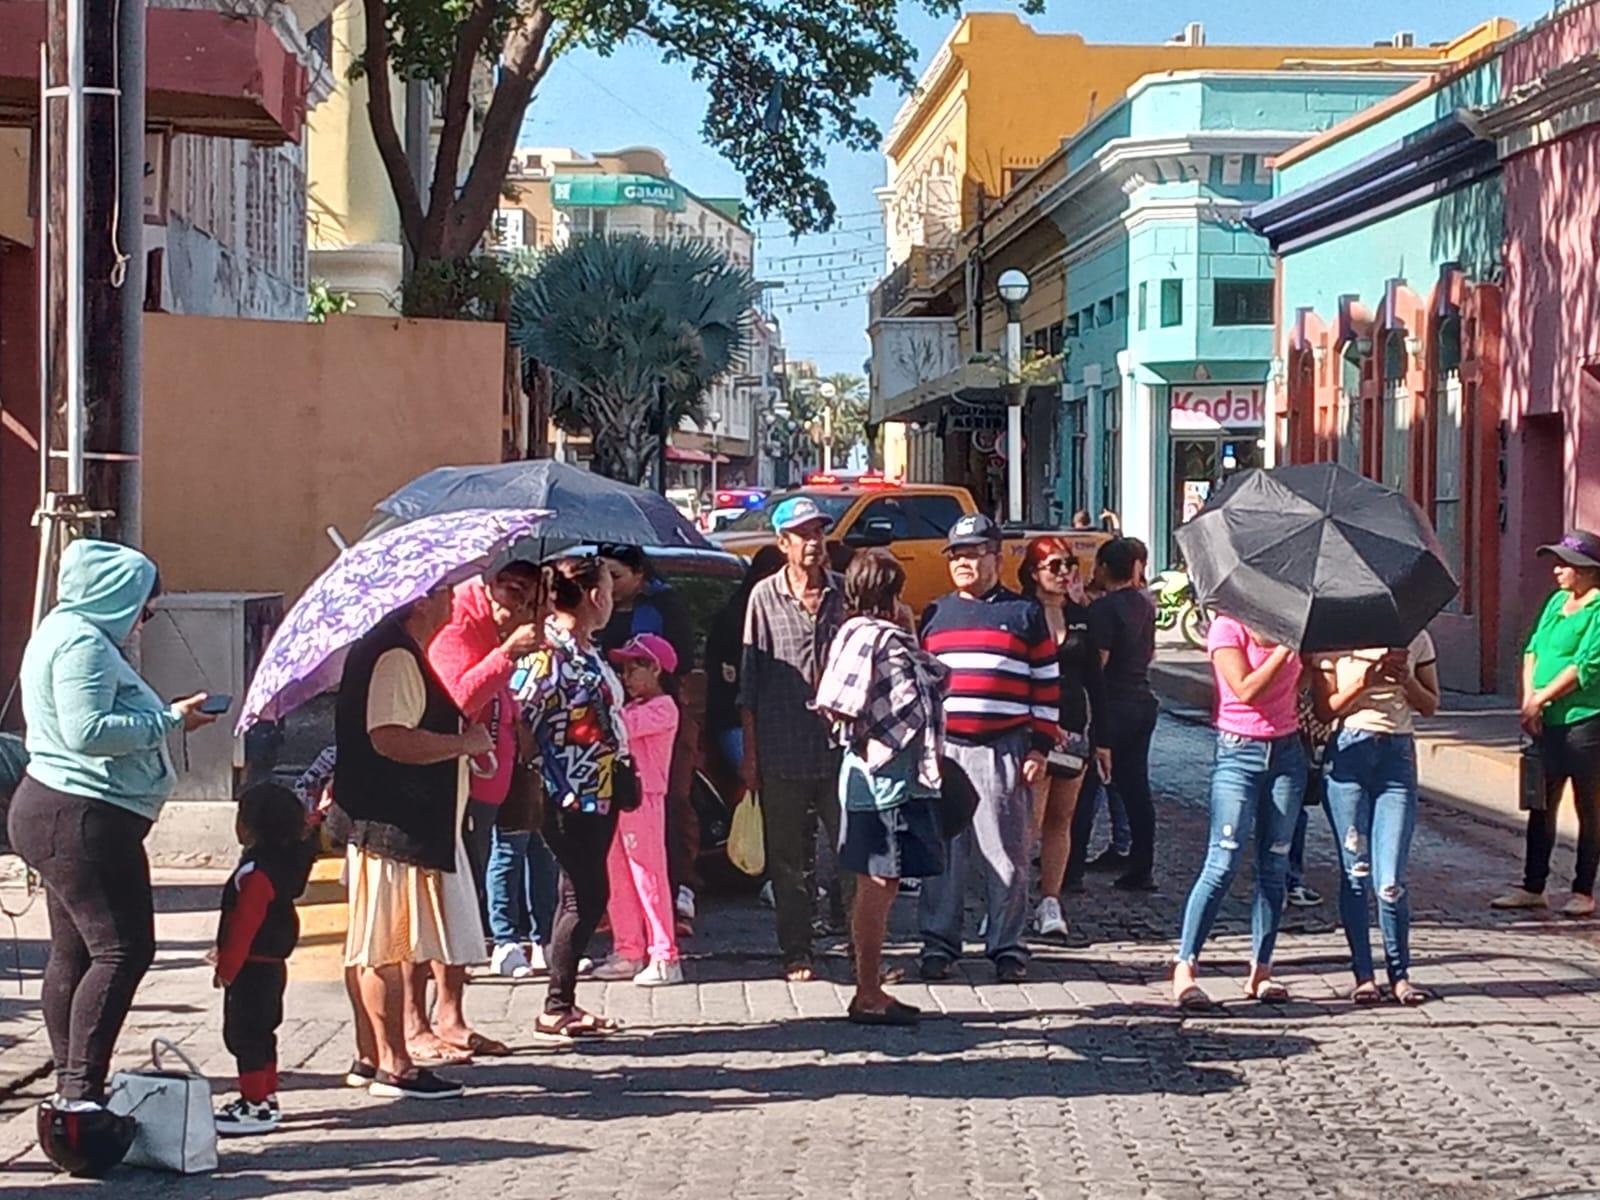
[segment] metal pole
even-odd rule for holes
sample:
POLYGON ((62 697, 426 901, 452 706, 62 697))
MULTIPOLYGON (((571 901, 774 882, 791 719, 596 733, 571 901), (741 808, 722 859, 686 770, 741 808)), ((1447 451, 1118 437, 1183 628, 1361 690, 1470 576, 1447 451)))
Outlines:
MULTIPOLYGON (((50 222, 46 204, 41 202, 37 238, 38 270, 38 351, 39 415, 38 437, 39 459, 39 509, 45 511, 50 485, 50 432, 51 428, 50 379, 51 340, 50 333, 50 222)), ((48 49, 40 44, 40 63, 39 145, 40 149, 39 184, 41 198, 47 197, 51 150, 49 104, 50 79, 48 49)))
POLYGON ((654 383, 655 393, 655 405, 658 421, 657 459, 656 466, 658 492, 664 496, 667 491, 667 476, 666 465, 669 433, 668 428, 668 416, 666 395, 661 380, 657 379, 654 383))
POLYGON ((145 162, 145 52, 146 0, 120 0, 117 57, 119 160, 117 240, 121 258, 118 268, 122 354, 122 409, 118 448, 125 457, 120 466, 117 530, 122 543, 136 549, 142 545, 142 331, 145 272, 143 203, 145 162))
POLYGON ((83 0, 66 0, 67 115, 66 180, 66 303, 65 307, 67 472, 66 491, 78 497, 85 493, 84 448, 86 415, 83 392, 84 256, 84 57, 83 0))
POLYGON ((1021 523, 1023 519, 1023 475, 1022 452, 1023 430, 1022 415, 1021 358, 1022 331, 1019 312, 1015 306, 1008 306, 1004 353, 1007 376, 1013 393, 1007 407, 1007 476, 1008 490, 1007 519, 1013 523, 1021 523))

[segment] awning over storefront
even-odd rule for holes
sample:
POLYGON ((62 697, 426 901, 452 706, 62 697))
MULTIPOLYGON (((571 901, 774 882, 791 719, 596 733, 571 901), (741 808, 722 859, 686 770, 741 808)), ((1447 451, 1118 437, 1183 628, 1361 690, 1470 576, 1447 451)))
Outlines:
MULTIPOLYGON (((713 460, 713 456, 705 451, 668 445, 666 453, 667 460, 673 462, 701 464, 710 464, 713 460)), ((731 460, 725 455, 717 454, 714 461, 719 465, 728 464, 731 460)))
POLYGON ((646 207, 679 213, 686 209, 685 190, 674 181, 644 174, 558 174, 551 178, 551 203, 556 209, 579 208, 646 207))
MULTIPOLYGON (((954 371, 899 394, 874 403, 871 418, 874 423, 883 421, 916 422, 931 421, 952 406, 977 409, 1002 408, 1012 400, 1017 387, 1009 382, 1005 368, 1000 364, 988 361, 968 362, 954 371)), ((1024 368, 1024 402, 1059 397, 1061 384, 1059 380, 1060 358, 1053 357, 1029 362, 1024 368)))

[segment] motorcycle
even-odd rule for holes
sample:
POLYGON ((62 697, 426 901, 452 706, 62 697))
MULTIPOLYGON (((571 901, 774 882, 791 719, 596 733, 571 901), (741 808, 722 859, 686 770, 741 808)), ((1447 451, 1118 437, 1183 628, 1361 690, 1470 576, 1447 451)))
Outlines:
POLYGON ((1199 603, 1192 583, 1187 573, 1180 569, 1169 569, 1158 574, 1153 582, 1151 589, 1157 612, 1157 630, 1164 631, 1177 629, 1186 642, 1196 648, 1204 648, 1210 622, 1209 615, 1199 603))

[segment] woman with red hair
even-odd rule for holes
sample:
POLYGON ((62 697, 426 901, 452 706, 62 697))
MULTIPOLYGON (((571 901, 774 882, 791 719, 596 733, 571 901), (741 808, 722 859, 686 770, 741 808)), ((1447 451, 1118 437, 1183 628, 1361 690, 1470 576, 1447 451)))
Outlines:
POLYGON ((1018 571, 1023 592, 1040 604, 1057 645, 1060 670, 1060 728, 1064 738, 1049 755, 1047 774, 1035 787, 1035 822, 1041 841, 1041 900, 1035 916, 1035 930, 1042 936, 1062 937, 1068 932, 1060 901, 1069 856, 1073 818, 1092 753, 1098 761, 1101 778, 1110 778, 1110 751, 1094 748, 1092 721, 1105 710, 1100 657, 1090 638, 1088 602, 1076 557, 1068 540, 1047 535, 1029 543, 1018 571))

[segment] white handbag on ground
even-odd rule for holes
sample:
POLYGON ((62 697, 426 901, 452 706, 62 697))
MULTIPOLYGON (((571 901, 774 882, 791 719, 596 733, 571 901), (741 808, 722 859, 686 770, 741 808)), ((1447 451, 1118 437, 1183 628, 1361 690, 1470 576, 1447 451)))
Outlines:
POLYGON ((117 1072, 113 1075, 107 1107, 115 1114, 133 1116, 138 1131, 123 1163, 187 1174, 214 1171, 218 1164, 216 1131, 210 1084, 182 1051, 164 1038, 151 1041, 151 1067, 117 1072), (186 1070, 170 1069, 163 1064, 164 1051, 181 1060, 186 1070))

